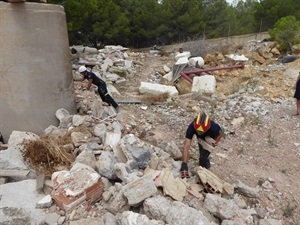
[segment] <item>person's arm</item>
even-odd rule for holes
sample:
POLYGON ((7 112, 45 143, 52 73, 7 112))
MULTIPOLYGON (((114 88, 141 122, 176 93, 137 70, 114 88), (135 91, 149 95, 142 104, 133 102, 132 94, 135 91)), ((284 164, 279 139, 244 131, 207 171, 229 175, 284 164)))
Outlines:
POLYGON ((88 79, 88 83, 87 90, 91 90, 90 89, 92 85, 92 79, 88 79))
POLYGON ((183 151, 182 156, 182 161, 186 163, 187 163, 189 154, 189 152, 191 145, 192 139, 185 138, 183 151))
POLYGON ((213 143, 212 144, 213 147, 217 146, 218 143, 222 137, 223 136, 221 132, 214 140, 216 141, 213 143))

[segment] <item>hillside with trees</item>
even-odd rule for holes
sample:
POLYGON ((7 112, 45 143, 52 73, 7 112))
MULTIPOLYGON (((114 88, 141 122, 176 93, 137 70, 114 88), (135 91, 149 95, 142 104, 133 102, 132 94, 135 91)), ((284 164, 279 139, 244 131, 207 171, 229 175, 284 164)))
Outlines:
POLYGON ((67 19, 70 43, 72 45, 80 44, 93 46, 99 48, 108 44, 118 44, 129 47, 138 48, 147 47, 155 45, 163 45, 199 39, 206 39, 253 33, 263 32, 273 28, 277 21, 284 17, 293 16, 295 20, 300 20, 300 7, 299 0, 254 0, 236 1, 236 4, 230 5, 224 0, 141 0, 87 0, 83 1, 75 0, 49 0, 48 3, 59 4, 65 8, 67 19))

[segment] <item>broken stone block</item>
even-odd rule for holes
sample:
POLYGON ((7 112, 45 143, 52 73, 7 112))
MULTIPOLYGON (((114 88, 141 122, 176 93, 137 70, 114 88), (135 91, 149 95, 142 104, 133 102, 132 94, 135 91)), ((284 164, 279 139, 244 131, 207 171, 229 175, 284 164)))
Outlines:
POLYGON ((155 194, 157 190, 157 189, 152 178, 152 175, 148 174, 150 175, 143 176, 143 177, 124 186, 123 191, 124 195, 128 200, 128 204, 131 206, 137 206, 147 198, 155 194))
POLYGON ((139 179, 139 176, 137 176, 136 172, 132 172, 130 166, 127 165, 123 163, 116 163, 114 166, 114 170, 117 177, 125 184, 132 182, 139 179))
POLYGON ((93 131, 94 135, 100 138, 102 143, 104 143, 106 130, 107 130, 106 126, 103 122, 102 124, 96 124, 93 131))
POLYGON ((152 179, 154 180, 160 175, 161 171, 155 170, 149 167, 147 167, 144 171, 144 175, 152 174, 150 175, 152 175, 152 179))
POLYGON ((180 149, 178 147, 174 141, 171 141, 170 144, 169 142, 165 148, 165 151, 170 154, 172 158, 176 160, 177 159, 181 159, 182 157, 182 153, 180 149))
POLYGON ((77 115, 73 115, 72 120, 72 125, 76 127, 77 127, 83 124, 85 121, 87 117, 85 116, 77 115))
POLYGON ((171 96, 176 96, 178 95, 178 91, 177 91, 176 87, 172 86, 170 86, 158 84, 143 82, 141 82, 141 84, 139 88, 139 92, 142 93, 146 93, 156 95, 160 95, 166 93, 170 94, 168 95, 171 96))
POLYGON ((235 185, 235 187, 238 193, 240 193, 242 195, 247 196, 245 197, 258 198, 260 196, 259 189, 257 188, 250 187, 246 185, 239 180, 237 180, 234 185, 235 185))
POLYGON ((157 196, 150 198, 146 199, 143 204, 145 213, 145 215, 152 219, 164 221, 166 224, 187 225, 187 224, 192 225, 196 224, 200 225, 201 224, 206 225, 210 224, 209 220, 204 216, 202 212, 186 205, 178 201, 171 201, 161 196, 157 196))
POLYGON ((93 152, 91 151, 87 151, 85 150, 81 152, 76 158, 75 163, 81 163, 89 166, 94 169, 96 169, 96 158, 93 152))
POLYGON ((204 75, 202 76, 194 77, 193 80, 191 92, 207 93, 211 94, 215 93, 216 84, 216 80, 214 76, 210 75, 204 75))
POLYGON ((117 193, 114 197, 112 201, 109 206, 108 210, 113 214, 116 215, 118 213, 123 212, 129 210, 130 206, 129 205, 126 197, 124 195, 123 190, 122 188, 119 192, 115 192, 117 193))
POLYGON ((182 179, 178 177, 176 178, 174 178, 174 177, 170 170, 166 169, 164 169, 162 173, 163 175, 161 181, 163 189, 163 193, 170 196, 174 199, 181 202, 186 194, 187 189, 186 185, 182 179))
POLYGON ((201 182, 207 191, 211 193, 226 193, 229 195, 233 195, 234 193, 234 187, 228 183, 225 182, 218 177, 210 171, 203 167, 200 166, 195 168, 195 171, 198 175, 201 181, 201 182))
POLYGON ((116 219, 114 215, 108 212, 106 212, 103 216, 104 225, 118 225, 116 221, 116 219))
POLYGON ((236 216, 241 215, 241 213, 240 209, 234 202, 223 198, 217 195, 211 194, 208 193, 205 198, 203 207, 206 209, 212 214, 222 220, 234 218, 232 217, 236 216))
POLYGON ((90 134, 79 132, 72 132, 71 135, 71 139, 75 147, 77 147, 81 145, 90 141, 90 138, 93 136, 89 133, 90 134))
POLYGON ((181 52, 175 55, 175 60, 177 60, 183 57, 190 58, 191 54, 189 51, 183 51, 185 52, 181 52))
POLYGON ((100 175, 107 178, 111 180, 116 180, 117 178, 117 177, 114 170, 114 165, 118 162, 116 158, 113 154, 113 153, 105 151, 100 155, 96 164, 97 171, 98 171, 100 175))
POLYGON ((52 199, 50 195, 47 195, 39 201, 36 205, 36 208, 42 208, 40 209, 45 208, 49 208, 52 204, 53 203, 52 199))
POLYGON ((112 148, 116 147, 119 142, 121 139, 122 134, 121 132, 117 132, 113 131, 113 132, 106 131, 105 135, 105 139, 104 144, 112 147, 112 148))
POLYGON ((134 136, 133 134, 130 134, 126 135, 121 139, 120 146, 124 154, 128 161, 132 160, 136 162, 139 168, 144 169, 148 166, 148 161, 150 160, 151 154, 154 150, 153 151, 154 146, 151 145, 134 136))

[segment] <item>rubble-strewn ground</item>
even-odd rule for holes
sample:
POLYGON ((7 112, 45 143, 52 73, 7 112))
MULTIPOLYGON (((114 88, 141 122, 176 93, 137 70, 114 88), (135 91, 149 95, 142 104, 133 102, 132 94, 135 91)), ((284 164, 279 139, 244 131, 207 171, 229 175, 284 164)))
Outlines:
MULTIPOLYGON (((223 70, 212 72, 217 78, 217 98, 209 98, 195 94, 186 94, 176 97, 162 105, 149 105, 147 109, 143 110, 140 105, 122 105, 118 117, 128 118, 133 117, 138 121, 136 131, 139 137, 150 142, 175 140, 182 150, 186 127, 195 116, 197 110, 204 110, 214 119, 225 128, 225 137, 212 155, 212 160, 213 165, 211 169, 216 175, 230 183, 240 180, 251 186, 264 185, 261 197, 248 203, 252 205, 259 205, 263 207, 271 218, 284 220, 284 224, 297 224, 300 220, 300 195, 299 190, 300 180, 298 173, 300 166, 299 162, 300 140, 300 117, 294 116, 296 106, 295 101, 292 97, 294 92, 294 85, 300 66, 299 60, 284 64, 279 63, 274 58, 261 65, 252 60, 245 62, 245 69, 223 70), (239 102, 240 97, 242 102, 243 95, 251 98, 257 98, 258 106, 264 112, 259 114, 244 111, 245 105, 239 102), (239 90, 248 87, 254 89, 261 86, 265 89, 258 91, 239 92, 239 90), (233 119, 243 117, 244 121, 235 125, 231 123, 233 119), (233 100, 227 107, 223 107, 224 103, 231 95, 233 100), (147 126, 149 130, 140 130, 147 126), (227 97, 222 98, 223 94, 227 97)), ((123 84, 116 86, 123 96, 114 95, 116 99, 136 99, 138 95, 137 91, 140 81, 154 81, 160 78, 159 71, 166 65, 172 68, 175 60, 173 54, 168 57, 144 53, 143 65, 137 75, 123 84)), ((190 157, 190 163, 196 165, 198 153, 195 139, 194 144, 190 157)), ((249 104, 254 101, 249 99, 249 104)))
MULTIPOLYGON (((113 93, 115 100, 132 101, 131 104, 120 104, 120 111, 117 116, 117 120, 124 126, 123 134, 132 133, 141 139, 162 148, 166 142, 174 141, 182 150, 186 128, 199 111, 204 111, 224 128, 224 138, 211 155, 212 166, 211 171, 226 182, 232 184, 238 180, 252 187, 260 186, 262 191, 259 199, 246 198, 249 207, 256 206, 263 209, 267 218, 282 220, 284 224, 299 224, 300 218, 300 195, 299 191, 300 179, 297 173, 300 168, 299 160, 300 142, 299 134, 300 130, 300 116, 293 116, 296 110, 296 104, 293 98, 294 86, 300 66, 300 59, 282 65, 277 61, 275 56, 270 58, 266 55, 264 62, 258 63, 259 58, 250 52, 255 46, 245 44, 244 49, 229 48, 222 54, 215 51, 209 52, 213 59, 203 67, 208 68, 221 67, 236 65, 234 61, 224 58, 224 54, 237 52, 245 54, 250 60, 244 63, 244 69, 218 70, 209 73, 217 78, 216 94, 210 95, 189 92, 190 86, 188 82, 181 78, 176 85, 184 93, 164 100, 164 96, 154 99, 155 104, 138 104, 134 102, 140 100, 149 102, 149 96, 139 94, 140 82, 169 83, 162 78, 164 66, 172 67, 176 61, 174 52, 178 50, 179 46, 166 46, 163 54, 150 53, 149 49, 142 51, 127 51, 128 59, 133 60, 136 71, 135 75, 125 76, 126 82, 112 83, 120 93, 120 95, 113 93)), ((99 97, 92 91, 87 91, 83 88, 87 84, 75 81, 76 96, 80 101, 79 114, 91 113, 91 105, 99 97)), ((194 174, 193 168, 197 165, 199 155, 196 140, 194 140, 190 155, 189 165, 190 173, 194 174)), ((191 196, 187 196, 183 201, 188 205, 197 208, 191 196)), ((96 73, 100 70, 97 66, 93 69, 96 73)), ((43 149, 48 146, 42 145, 43 149)))

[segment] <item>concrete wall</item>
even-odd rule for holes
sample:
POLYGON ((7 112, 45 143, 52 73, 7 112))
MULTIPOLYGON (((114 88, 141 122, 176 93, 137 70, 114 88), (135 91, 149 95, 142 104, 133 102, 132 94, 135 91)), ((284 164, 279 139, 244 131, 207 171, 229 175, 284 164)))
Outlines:
POLYGON ((0 2, 0 131, 4 137, 6 143, 12 130, 26 131, 30 131, 39 135, 43 134, 44 129, 51 125, 58 125, 58 121, 55 116, 56 109, 64 108, 73 114, 75 110, 74 92, 67 30, 65 13, 63 7, 55 5, 36 3, 12 3, 0 2))

